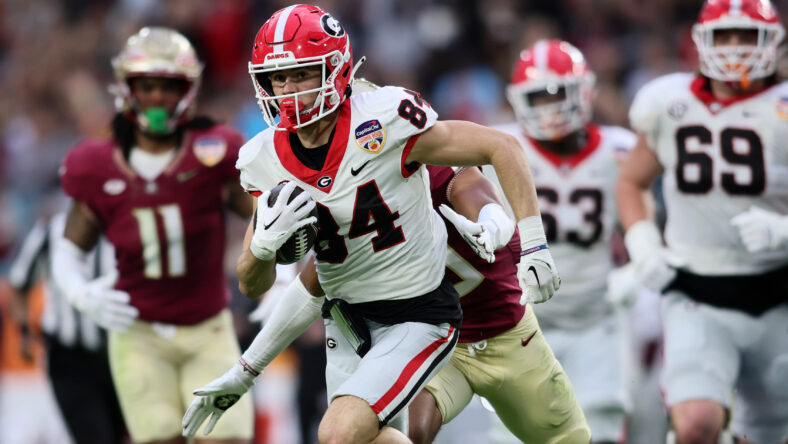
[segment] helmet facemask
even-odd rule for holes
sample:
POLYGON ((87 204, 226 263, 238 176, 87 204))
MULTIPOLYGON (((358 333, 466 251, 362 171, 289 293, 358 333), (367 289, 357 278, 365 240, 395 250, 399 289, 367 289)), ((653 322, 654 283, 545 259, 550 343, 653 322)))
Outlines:
POLYGON ((344 54, 336 51, 317 57, 304 58, 296 60, 292 56, 272 63, 256 64, 249 63, 249 71, 255 88, 257 101, 266 122, 269 126, 279 130, 295 131, 311 124, 336 110, 343 100, 336 88, 336 80, 340 75, 353 76, 350 72, 342 73, 342 69, 349 70, 345 65, 350 59, 349 45, 344 54), (307 68, 312 66, 318 66, 322 69, 320 75, 323 80, 319 87, 290 94, 275 95, 269 77, 270 73, 297 68, 307 68), (308 108, 300 98, 313 93, 317 93, 314 103, 308 108), (283 125, 278 127, 275 118, 279 114, 283 125))
POLYGON ((755 20, 749 17, 734 17, 726 16, 710 22, 693 25, 692 36, 698 51, 700 62, 700 70, 706 77, 725 82, 740 82, 745 89, 749 87, 750 81, 770 76, 775 72, 779 55, 779 45, 785 33, 784 28, 778 23, 767 23, 755 20), (723 30, 752 31, 757 33, 757 40, 755 44, 715 45, 715 33, 723 30))

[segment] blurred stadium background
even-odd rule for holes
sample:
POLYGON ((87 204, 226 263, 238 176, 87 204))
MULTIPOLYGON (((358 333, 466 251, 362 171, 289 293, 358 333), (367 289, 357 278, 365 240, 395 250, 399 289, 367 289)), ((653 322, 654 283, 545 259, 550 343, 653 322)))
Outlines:
MULTIPOLYGON (((130 35, 146 24, 174 27, 191 39, 206 66, 198 102, 201 111, 239 128, 249 138, 265 125, 256 104, 247 69, 252 39, 267 16, 292 2, 254 0, 6 0, 0 3, 0 305, 7 299, 2 285, 19 243, 35 219, 63 207, 56 169, 67 151, 79 139, 105 137, 114 108, 106 87, 113 80, 109 61, 130 35)), ((656 76, 676 70, 694 70, 697 56, 689 34, 702 0, 335 0, 315 2, 333 13, 349 31, 356 59, 363 55, 368 59, 357 75, 380 84, 395 84, 422 92, 443 119, 466 119, 490 125, 514 119, 503 94, 513 62, 522 48, 545 36, 568 39, 585 53, 597 77, 596 122, 627 126, 627 109, 632 96, 643 83, 656 76)), ((243 343, 257 330, 244 319, 256 304, 239 298, 235 299, 239 337, 243 343)), ((5 374, 42 366, 42 362, 25 363, 6 345, 0 369, 5 374)), ((229 271, 237 255, 244 222, 235 220, 230 238, 235 244, 227 253, 229 271)), ((292 407, 292 393, 270 384, 265 398, 292 407)), ((291 442, 291 428, 260 438, 258 442, 291 442)), ((260 428, 276 429, 271 424, 283 420, 274 413, 260 418, 260 428)), ((788 0, 773 2, 787 23, 788 0)), ((15 333, 6 325, 2 340, 7 345, 15 333)))

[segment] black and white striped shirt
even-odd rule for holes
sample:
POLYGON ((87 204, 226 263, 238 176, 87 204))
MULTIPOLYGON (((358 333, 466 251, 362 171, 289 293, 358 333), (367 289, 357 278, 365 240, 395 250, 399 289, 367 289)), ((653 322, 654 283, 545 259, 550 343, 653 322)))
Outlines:
MULTIPOLYGON (((42 277, 46 282, 44 310, 41 321, 42 331, 67 347, 78 347, 94 351, 101 349, 105 344, 105 334, 97 325, 74 308, 50 278, 52 273, 51 249, 59 238, 63 236, 65 225, 66 213, 59 213, 48 222, 44 220, 38 220, 23 242, 20 252, 10 269, 9 282, 16 289, 25 293, 42 277)), ((85 265, 88 276, 94 278, 113 271, 115 267, 114 248, 102 235, 95 249, 91 251, 85 265)))

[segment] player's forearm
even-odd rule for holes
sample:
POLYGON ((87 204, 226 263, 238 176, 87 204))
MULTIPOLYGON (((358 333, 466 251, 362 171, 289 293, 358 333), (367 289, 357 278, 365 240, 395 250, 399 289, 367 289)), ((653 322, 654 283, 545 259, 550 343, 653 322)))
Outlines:
POLYGON ((242 356, 245 362, 252 367, 255 371, 260 372, 286 347, 306 330, 309 325, 320 316, 324 297, 311 295, 300 278, 296 278, 288 287, 273 310, 271 316, 265 321, 262 329, 242 356))
POLYGON ((518 142, 513 138, 507 138, 507 143, 498 147, 492 154, 491 161, 508 202, 511 206, 517 221, 533 216, 540 216, 538 201, 530 168, 524 153, 518 142))
POLYGON ((56 287, 73 303, 72 298, 82 288, 89 282, 89 278, 84 271, 88 253, 84 251, 68 238, 61 238, 56 241, 51 250, 52 272, 52 278, 56 287))
POLYGON ((616 197, 619 215, 619 219, 625 231, 637 222, 647 218, 648 214, 645 196, 647 189, 643 189, 640 185, 630 180, 624 176, 620 176, 616 185, 616 197))
POLYGON ((239 288, 240 292, 250 298, 257 298, 270 289, 276 279, 275 260, 263 261, 254 256, 248 248, 241 254, 236 264, 236 272, 239 282, 239 288))

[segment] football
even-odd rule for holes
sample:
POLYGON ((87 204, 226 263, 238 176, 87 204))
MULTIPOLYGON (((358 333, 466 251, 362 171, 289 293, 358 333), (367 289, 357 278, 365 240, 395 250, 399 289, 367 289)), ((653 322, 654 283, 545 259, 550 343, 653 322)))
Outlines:
MULTIPOLYGON (((301 228, 291 235, 279 249, 276 254, 276 262, 279 264, 291 264, 299 261, 304 258, 313 247, 317 236, 317 224, 310 224, 301 228)), ((281 190, 287 182, 282 182, 271 190, 268 199, 268 205, 270 206, 274 204, 281 190)), ((294 197, 306 191, 297 185, 287 202, 291 202, 294 197)), ((315 208, 310 215, 317 217, 317 209, 315 208)))

